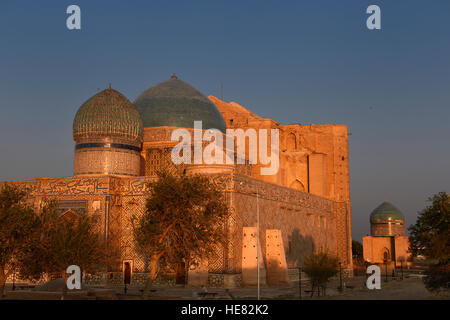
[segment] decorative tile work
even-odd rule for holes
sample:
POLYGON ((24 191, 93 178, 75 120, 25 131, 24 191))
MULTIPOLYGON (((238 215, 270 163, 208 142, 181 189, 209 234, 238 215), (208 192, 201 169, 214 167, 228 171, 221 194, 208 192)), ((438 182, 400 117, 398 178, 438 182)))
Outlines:
POLYGON ((215 128, 225 132, 226 127, 222 115, 217 108, 209 99, 196 89, 189 84, 176 78, 171 79, 161 82, 148 89, 139 95, 134 102, 136 106, 139 110, 143 119, 144 127, 157 127, 168 126, 192 128, 195 120, 202 120, 204 129, 215 128))
POLYGON ((58 201, 57 205, 57 209, 60 214, 61 214, 69 210, 70 210, 80 215, 87 213, 87 211, 88 201, 84 200, 80 200, 82 201, 58 201))
POLYGON ((107 149, 101 148, 97 149, 91 148, 93 149, 79 149, 75 150, 74 171, 74 175, 93 174, 112 174, 134 176, 138 176, 140 173, 140 162, 141 162, 139 153, 135 151, 119 149, 107 149))
POLYGON ((404 234, 404 221, 402 220, 384 221, 380 221, 374 220, 376 221, 371 222, 371 235, 374 236, 403 236, 404 234))
POLYGON ((350 221, 349 220, 350 218, 348 214, 347 204, 344 202, 334 202, 334 209, 336 217, 335 221, 336 235, 336 239, 337 255, 339 259, 347 268, 351 268, 352 261, 351 260, 351 241, 349 225, 350 221))
POLYGON ((223 272, 225 267, 225 261, 224 256, 225 252, 222 246, 216 246, 216 247, 213 254, 209 257, 208 264, 209 272, 223 272))
POLYGON ((117 136, 121 136, 133 141, 138 141, 142 142, 143 132, 143 124, 139 112, 129 100, 118 91, 109 88, 100 92, 89 99, 79 108, 75 117, 73 125, 73 132, 74 140, 78 140, 86 137, 117 136))
MULTIPOLYGON (((101 272, 103 273, 92 274, 88 274, 84 275, 83 280, 83 284, 91 286, 124 286, 123 272, 101 272)), ((152 286, 175 286, 176 278, 175 274, 160 274, 153 282, 152 286)), ((136 272, 132 273, 130 287, 144 287, 147 281, 148 277, 148 273, 139 273, 136 272)))
POLYGON ((223 287, 224 285, 224 274, 219 274, 209 273, 208 278, 208 286, 211 287, 223 287))
POLYGON ((182 174, 184 167, 184 165, 175 165, 172 161, 171 156, 172 148, 166 147, 161 147, 159 148, 150 148, 146 150, 145 173, 146 176, 156 176, 158 171, 163 170, 161 169, 167 170, 173 174, 182 174))
POLYGON ((94 143, 80 143, 76 144, 75 149, 76 150, 84 149, 97 148, 103 148, 110 149, 108 148, 117 149, 131 150, 133 151, 140 152, 141 150, 140 148, 132 145, 123 144, 115 143, 101 143, 98 142, 94 143))
POLYGON ((208 276, 208 287, 223 288, 223 287, 228 288, 237 288, 242 286, 242 275, 240 274, 217 273, 216 273, 209 273, 208 276))
POLYGON ((122 256, 122 260, 132 259, 133 261, 134 271, 139 272, 148 271, 148 263, 147 259, 138 253, 135 244, 132 233, 131 219, 133 216, 140 217, 145 213, 145 209, 146 197, 141 195, 142 196, 125 196, 121 197, 122 201, 121 200, 120 216, 121 230, 120 245, 122 256))
MULTIPOLYGON (((313 249, 317 250, 322 249, 338 255, 344 265, 351 266, 348 257, 349 249, 349 218, 345 203, 335 202, 331 200, 277 185, 265 182, 246 176, 220 175, 209 175, 226 195, 226 200, 230 207, 230 214, 223 231, 227 233, 228 243, 224 248, 218 248, 209 261, 209 270, 215 274, 222 273, 241 273, 241 260, 242 226, 256 226, 256 191, 258 189, 261 232, 261 246, 264 256, 265 242, 264 229, 281 229, 288 267, 292 268, 302 263, 303 255, 313 249), (319 223, 312 225, 309 221, 313 215, 319 223)), ((99 216, 99 228, 107 239, 110 249, 118 252, 117 263, 110 266, 110 271, 121 271, 123 260, 133 260, 133 272, 137 274, 147 272, 148 265, 146 259, 136 251, 131 230, 131 215, 141 216, 145 211, 145 202, 150 190, 149 183, 155 181, 155 177, 132 177, 128 178, 113 176, 95 176, 87 177, 49 178, 15 183, 29 189, 31 199, 37 206, 44 196, 50 198, 54 197, 60 201, 74 201, 87 203, 86 213, 99 216)), ((118 282, 115 275, 111 281, 118 282)), ((222 280, 212 280, 215 283, 222 280)))

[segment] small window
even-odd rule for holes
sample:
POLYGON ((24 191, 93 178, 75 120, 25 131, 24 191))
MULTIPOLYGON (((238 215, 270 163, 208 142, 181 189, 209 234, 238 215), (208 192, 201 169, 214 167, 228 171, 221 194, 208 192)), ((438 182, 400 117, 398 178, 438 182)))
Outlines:
POLYGON ((230 119, 230 124, 233 125, 234 124, 234 120, 232 119, 230 119))

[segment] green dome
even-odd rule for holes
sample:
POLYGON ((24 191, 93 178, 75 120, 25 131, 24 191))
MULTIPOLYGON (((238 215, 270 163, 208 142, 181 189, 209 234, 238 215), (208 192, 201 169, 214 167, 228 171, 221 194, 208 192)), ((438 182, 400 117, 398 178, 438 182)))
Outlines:
POLYGON ((383 203, 373 210, 370 216, 370 222, 381 221, 387 221, 400 220, 404 221, 404 217, 400 210, 395 207, 395 206, 388 202, 383 202, 383 203))
POLYGON ((177 127, 193 128, 195 121, 202 120, 202 129, 210 129, 215 128, 225 133, 226 129, 226 125, 221 113, 213 103, 204 95, 192 86, 173 75, 170 79, 159 83, 140 94, 134 102, 141 115, 143 122, 145 128, 150 127, 168 126, 177 127))
POLYGON ((142 142, 143 136, 143 124, 139 112, 136 108, 126 97, 116 90, 109 88, 95 95, 86 101, 79 109, 76 114, 73 125, 73 136, 75 141, 81 138, 116 137, 129 139, 133 141, 142 142))

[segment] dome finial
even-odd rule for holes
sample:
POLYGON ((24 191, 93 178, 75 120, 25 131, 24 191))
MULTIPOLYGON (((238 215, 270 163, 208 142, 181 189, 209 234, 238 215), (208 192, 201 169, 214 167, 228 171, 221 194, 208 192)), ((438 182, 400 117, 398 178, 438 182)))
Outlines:
POLYGON ((178 79, 176 75, 176 73, 173 73, 171 77, 171 79, 178 79))

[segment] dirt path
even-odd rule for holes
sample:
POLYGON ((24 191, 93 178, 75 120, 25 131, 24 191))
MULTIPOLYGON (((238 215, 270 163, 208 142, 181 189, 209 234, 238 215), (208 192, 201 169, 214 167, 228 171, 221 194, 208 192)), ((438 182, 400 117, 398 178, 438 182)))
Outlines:
MULTIPOLYGON (((365 277, 356 277, 344 280, 346 288, 343 293, 338 291, 339 281, 336 279, 330 282, 327 289, 327 295, 324 297, 310 297, 310 293, 306 292, 311 288, 307 280, 302 283, 303 292, 301 297, 306 300, 393 300, 407 300, 440 299, 450 300, 450 294, 437 296, 427 291, 421 278, 417 277, 410 277, 403 280, 395 280, 389 279, 388 283, 382 280, 380 290, 368 290, 365 286, 365 277)), ((71 298, 78 299, 109 299, 113 298, 123 300, 136 300, 141 299, 140 295, 139 288, 131 288, 125 296, 122 287, 104 289, 98 289, 91 288, 96 292, 85 297, 80 292, 71 298), (107 291, 108 295, 103 294, 107 291)), ((203 291, 199 288, 169 287, 155 287, 151 299, 200 299, 196 293, 203 291)), ((299 295, 298 282, 293 282, 289 287, 269 287, 261 288, 261 299, 294 300, 299 300, 299 295)), ((228 293, 224 288, 208 288, 209 293, 215 293, 214 299, 256 299, 257 293, 256 288, 240 288, 230 289, 228 293)), ((6 299, 60 299, 59 293, 52 297, 51 292, 45 293, 33 292, 29 291, 23 292, 18 291, 14 292, 7 292, 6 299)))
POLYGON ((422 280, 418 278, 408 278, 410 279, 398 280, 394 280, 387 282, 381 282, 381 289, 377 290, 370 290, 361 286, 350 290, 347 289, 344 293, 330 297, 331 299, 348 300, 358 299, 361 300, 419 300, 436 298, 435 295, 431 294, 425 287, 422 280))

